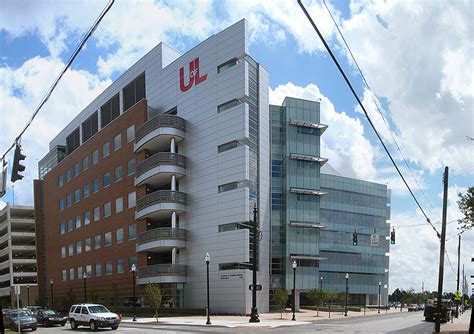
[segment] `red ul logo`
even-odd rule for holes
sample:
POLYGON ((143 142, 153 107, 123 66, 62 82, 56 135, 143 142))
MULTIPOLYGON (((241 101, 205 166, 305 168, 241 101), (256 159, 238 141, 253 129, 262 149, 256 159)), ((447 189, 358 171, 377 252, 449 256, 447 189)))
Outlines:
POLYGON ((184 82, 184 67, 180 68, 179 72, 180 76, 180 89, 183 93, 184 92, 188 91, 194 84, 198 84, 206 80, 207 78, 207 74, 201 77, 199 71, 199 57, 190 62, 189 65, 189 81, 186 85, 184 82))

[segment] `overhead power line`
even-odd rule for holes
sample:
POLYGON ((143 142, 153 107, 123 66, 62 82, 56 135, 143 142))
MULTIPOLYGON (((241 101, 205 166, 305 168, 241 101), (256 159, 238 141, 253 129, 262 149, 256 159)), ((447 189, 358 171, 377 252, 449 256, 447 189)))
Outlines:
POLYGON ((385 151, 389 157, 397 172, 403 181, 417 205, 423 214, 426 219, 427 223, 429 223, 440 239, 441 235, 432 223, 421 206, 418 200, 411 189, 393 158, 375 127, 366 110, 360 99, 354 89, 351 83, 344 72, 324 38, 317 27, 313 20, 300 0, 298 0, 298 3, 318 35, 332 59, 340 72, 349 88, 356 99, 359 105, 363 111, 370 125, 374 131, 385 151))
POLYGON ((43 98, 28 122, 18 136, 17 136, 12 144, 6 151, 3 155, 1 160, 4 160, 9 151, 18 143, 21 141, 22 136, 31 124, 41 109, 48 100, 59 82, 74 60, 85 44, 89 38, 94 32, 104 17, 113 5, 115 0, 110 0, 106 7, 103 10, 92 26, 84 37, 71 56, 43 98))

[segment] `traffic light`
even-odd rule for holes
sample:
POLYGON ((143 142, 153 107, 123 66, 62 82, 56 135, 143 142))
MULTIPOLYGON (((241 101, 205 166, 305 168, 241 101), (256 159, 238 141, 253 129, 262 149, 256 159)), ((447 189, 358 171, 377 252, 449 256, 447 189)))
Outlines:
POLYGON ((395 243, 395 229, 393 228, 392 232, 391 230, 390 242, 393 246, 395 243))
POLYGON ((358 242, 358 238, 356 230, 355 230, 353 234, 353 246, 357 246, 358 242))
POLYGON ((17 181, 17 180, 21 180, 24 176, 18 173, 25 171, 25 166, 19 163, 27 157, 21 153, 21 146, 17 143, 14 154, 14 158, 12 168, 11 182, 13 183, 17 181))

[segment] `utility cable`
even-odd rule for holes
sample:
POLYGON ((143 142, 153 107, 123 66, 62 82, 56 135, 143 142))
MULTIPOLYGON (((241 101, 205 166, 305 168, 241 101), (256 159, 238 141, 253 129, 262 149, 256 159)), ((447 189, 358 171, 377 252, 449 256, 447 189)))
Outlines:
POLYGON ((421 206, 410 187, 406 181, 400 170, 375 127, 366 110, 360 99, 356 93, 345 73, 326 42, 319 30, 304 6, 300 0, 296 0, 300 6, 321 40, 331 57, 357 101, 359 105, 362 109, 368 121, 371 126, 384 149, 405 185, 419 208, 425 217, 427 222, 428 222, 436 233, 439 239, 441 239, 441 235, 432 223, 421 206))
POLYGON ((370 96, 384 123, 397 149, 405 164, 422 194, 425 200, 428 204, 433 212, 435 212, 433 207, 431 203, 428 199, 412 170, 404 156, 399 146, 397 141, 392 132, 382 112, 378 102, 374 95, 375 95, 364 75, 344 36, 332 14, 325 0, 322 0, 325 7, 330 16, 350 55, 360 74, 362 79, 370 94, 370 96))
POLYGON ((457 275, 454 269, 450 260, 448 252, 445 250, 445 253, 447 257, 449 264, 452 270, 455 277, 457 276, 457 275))
POLYGON ((21 141, 22 136, 31 124, 41 109, 44 105, 49 99, 52 93, 61 79, 72 63, 89 38, 94 32, 104 17, 113 5, 115 0, 110 0, 106 7, 103 10, 92 26, 84 37, 71 56, 43 98, 28 122, 18 136, 17 136, 12 144, 2 156, 1 160, 4 160, 9 151, 18 143, 21 141))

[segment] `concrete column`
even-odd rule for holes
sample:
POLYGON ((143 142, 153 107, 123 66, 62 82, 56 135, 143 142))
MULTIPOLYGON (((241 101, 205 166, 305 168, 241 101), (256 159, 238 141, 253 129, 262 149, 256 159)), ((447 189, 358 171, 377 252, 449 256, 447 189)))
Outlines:
POLYGON ((172 153, 176 153, 176 149, 175 138, 172 138, 171 141, 170 148, 170 152, 172 153))
POLYGON ((176 228, 177 227, 176 225, 177 219, 176 212, 173 212, 171 218, 171 222, 172 228, 176 228))
POLYGON ((177 249, 176 248, 172 248, 172 263, 173 265, 176 264, 177 253, 177 249))
POLYGON ((174 175, 172 175, 171 182, 171 189, 172 191, 176 191, 176 176, 174 175))

